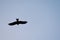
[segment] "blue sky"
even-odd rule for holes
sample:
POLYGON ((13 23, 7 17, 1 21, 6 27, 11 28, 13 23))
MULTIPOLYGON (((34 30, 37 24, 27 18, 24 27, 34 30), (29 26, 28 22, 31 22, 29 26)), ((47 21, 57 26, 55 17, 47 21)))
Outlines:
POLYGON ((60 40, 60 0, 0 0, 0 40, 60 40), (16 18, 19 18, 21 20, 28 21, 28 23, 24 25, 21 25, 9 26, 8 23, 15 21, 16 18))

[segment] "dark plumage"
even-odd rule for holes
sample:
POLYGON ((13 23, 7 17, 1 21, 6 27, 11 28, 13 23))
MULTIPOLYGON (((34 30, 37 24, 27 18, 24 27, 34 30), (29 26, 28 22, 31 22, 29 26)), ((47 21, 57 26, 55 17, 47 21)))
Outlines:
POLYGON ((17 21, 7 24, 10 25, 15 25, 18 24, 16 25, 22 24, 26 24, 28 22, 26 21, 19 21, 19 19, 16 19, 17 21))

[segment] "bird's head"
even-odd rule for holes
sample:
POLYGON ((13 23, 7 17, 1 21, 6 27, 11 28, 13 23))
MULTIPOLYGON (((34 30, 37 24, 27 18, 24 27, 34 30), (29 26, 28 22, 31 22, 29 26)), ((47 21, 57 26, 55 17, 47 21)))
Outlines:
POLYGON ((19 21, 18 17, 16 20, 19 21))

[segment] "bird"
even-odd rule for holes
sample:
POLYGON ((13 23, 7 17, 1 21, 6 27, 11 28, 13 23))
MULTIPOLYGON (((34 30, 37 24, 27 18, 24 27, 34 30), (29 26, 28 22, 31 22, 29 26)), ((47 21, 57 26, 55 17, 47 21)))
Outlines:
POLYGON ((8 25, 13 26, 14 25, 25 24, 28 22, 26 21, 19 21, 18 17, 16 20, 16 21, 9 23, 8 24, 8 25))

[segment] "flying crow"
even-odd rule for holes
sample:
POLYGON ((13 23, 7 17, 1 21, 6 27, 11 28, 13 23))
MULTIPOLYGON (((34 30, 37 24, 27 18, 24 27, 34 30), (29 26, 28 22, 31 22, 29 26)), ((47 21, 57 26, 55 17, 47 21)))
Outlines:
POLYGON ((26 24, 28 22, 26 21, 19 21, 19 19, 15 19, 17 20, 13 22, 8 24, 8 25, 13 26, 11 25, 15 25, 18 24, 16 25, 22 24, 26 24))

